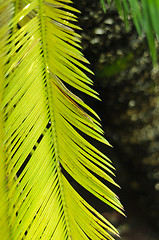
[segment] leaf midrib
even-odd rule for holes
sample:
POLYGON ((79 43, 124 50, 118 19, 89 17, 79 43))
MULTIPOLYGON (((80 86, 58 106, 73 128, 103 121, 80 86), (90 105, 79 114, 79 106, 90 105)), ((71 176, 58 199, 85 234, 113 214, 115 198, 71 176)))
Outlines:
POLYGON ((51 127, 50 131, 52 136, 51 145, 54 146, 55 152, 55 162, 57 170, 59 184, 60 186, 60 192, 62 201, 62 205, 64 213, 64 216, 67 228, 68 238, 69 239, 71 240, 71 230, 69 222, 69 217, 68 217, 66 204, 63 187, 61 175, 61 170, 59 158, 58 149, 58 143, 56 131, 56 126, 54 115, 54 110, 52 107, 51 101, 52 102, 53 102, 52 93, 49 74, 49 68, 47 59, 47 55, 46 36, 45 24, 44 15, 45 17, 43 6, 43 1, 41 0, 39 0, 39 14, 41 26, 42 45, 43 57, 43 58, 45 69, 45 76, 46 86, 45 90, 48 97, 47 102, 48 100, 48 110, 50 119, 51 127))

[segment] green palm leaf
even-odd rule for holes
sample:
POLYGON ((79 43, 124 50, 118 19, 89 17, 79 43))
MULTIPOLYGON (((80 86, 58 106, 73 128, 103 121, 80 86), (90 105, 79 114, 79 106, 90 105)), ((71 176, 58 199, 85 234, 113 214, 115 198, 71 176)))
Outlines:
POLYGON ((80 29, 73 23, 77 21, 75 14, 76 10, 70 4, 71 0, 25 0, 21 1, 1 0, 0 5, 0 67, 1 84, 0 99, 0 156, 1 160, 0 171, 0 195, 1 199, 0 228, 0 237, 5 240, 34 239, 55 239, 59 240, 68 239, 113 239, 110 233, 118 235, 118 231, 82 198, 71 185, 67 178, 65 172, 82 186, 111 207, 122 213, 122 206, 116 195, 100 181, 93 173, 116 185, 117 185, 109 175, 113 175, 111 161, 80 135, 79 131, 105 144, 110 145, 104 138, 97 114, 79 98, 67 89, 63 83, 98 99, 97 93, 91 88, 92 82, 82 70, 92 72, 83 64, 88 62, 79 50, 80 37, 73 29, 80 29))
MULTIPOLYGON (((128 27, 128 17, 130 17, 131 16, 133 20, 137 30, 140 36, 143 32, 144 33, 146 34, 149 46, 152 59, 154 64, 156 64, 157 60, 156 41, 157 40, 158 42, 159 36, 159 27, 158 23, 159 19, 159 1, 157 0, 128 0, 114 0, 116 6, 119 13, 125 21, 126 23, 127 29, 128 27)), ((100 0, 104 10, 105 12, 105 2, 111 3, 111 1, 110 0, 104 1, 106 0, 100 0)))

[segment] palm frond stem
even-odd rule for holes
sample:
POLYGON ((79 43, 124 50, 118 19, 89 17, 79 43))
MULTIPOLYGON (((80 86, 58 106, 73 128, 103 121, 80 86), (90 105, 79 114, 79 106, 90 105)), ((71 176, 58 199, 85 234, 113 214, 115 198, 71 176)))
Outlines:
POLYGON ((49 75, 49 68, 47 60, 47 54, 46 39, 45 41, 46 35, 45 37, 46 30, 45 26, 44 17, 43 0, 39 0, 39 11, 41 27, 42 41, 43 59, 44 59, 45 73, 46 79, 45 77, 46 84, 46 88, 48 99, 48 115, 49 115, 52 133, 52 139, 54 139, 55 140, 51 143, 55 150, 55 159, 56 163, 55 163, 57 171, 59 184, 60 189, 60 193, 62 201, 62 205, 64 217, 66 224, 66 225, 68 240, 70 239, 71 240, 71 230, 69 222, 69 218, 67 212, 67 208, 66 203, 63 186, 61 174, 61 169, 59 156, 58 151, 58 147, 56 129, 56 123, 54 117, 54 110, 52 107, 53 101, 52 94, 54 94, 51 90, 51 85, 49 75), (52 101, 52 104, 49 102, 52 101))

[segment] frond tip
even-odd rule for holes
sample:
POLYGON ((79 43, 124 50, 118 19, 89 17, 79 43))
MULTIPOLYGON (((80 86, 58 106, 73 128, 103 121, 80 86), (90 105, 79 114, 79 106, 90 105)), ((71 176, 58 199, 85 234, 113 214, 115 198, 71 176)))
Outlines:
POLYGON ((95 176, 99 176, 113 184, 118 186, 110 175, 114 175, 111 161, 83 137, 79 131, 105 144, 110 145, 103 136, 97 114, 78 97, 67 88, 65 84, 98 99, 98 94, 91 88, 92 82, 86 75, 85 71, 92 72, 84 65, 88 62, 80 51, 80 36, 74 30, 79 29, 76 25, 76 9, 72 7, 70 0, 27 0, 17 1, 2 0, 0 4, 0 25, 1 31, 0 46, 1 66, 0 71, 2 91, 0 91, 0 134, 0 155, 2 159, 0 169, 0 176, 4 176, 0 181, 3 191, 0 195, 4 195, 5 208, 7 218, 5 223, 9 236, 4 234, 4 240, 35 239, 55 239, 59 240, 70 239, 91 239, 95 240, 106 239, 113 239, 112 234, 118 235, 118 231, 82 198, 71 185, 66 176, 70 175, 75 181, 101 200, 122 214, 123 208, 116 195, 95 176))

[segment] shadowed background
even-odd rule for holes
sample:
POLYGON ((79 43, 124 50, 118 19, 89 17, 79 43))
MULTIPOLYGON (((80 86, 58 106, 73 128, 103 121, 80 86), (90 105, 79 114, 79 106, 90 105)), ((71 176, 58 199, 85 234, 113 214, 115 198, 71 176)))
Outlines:
POLYGON ((91 77, 94 81, 94 87, 100 94, 102 102, 98 102, 93 99, 89 99, 89 105, 100 115, 107 140, 113 145, 114 149, 107 148, 99 143, 99 148, 108 156, 112 159, 113 163, 117 170, 116 174, 117 176, 116 181, 121 186, 121 190, 113 189, 119 196, 125 208, 127 219, 126 219, 89 195, 87 197, 91 203, 119 229, 123 240, 158 240, 159 218, 159 118, 159 72, 157 66, 154 70, 152 64, 147 43, 145 36, 139 37, 130 19, 129 32, 126 31, 124 22, 120 18, 114 7, 108 8, 106 15, 102 10, 98 0, 83 0, 79 2, 75 1, 76 7, 83 13, 79 15, 79 24, 82 29, 82 42, 83 52, 85 56, 91 63, 90 68, 96 75, 91 77))

